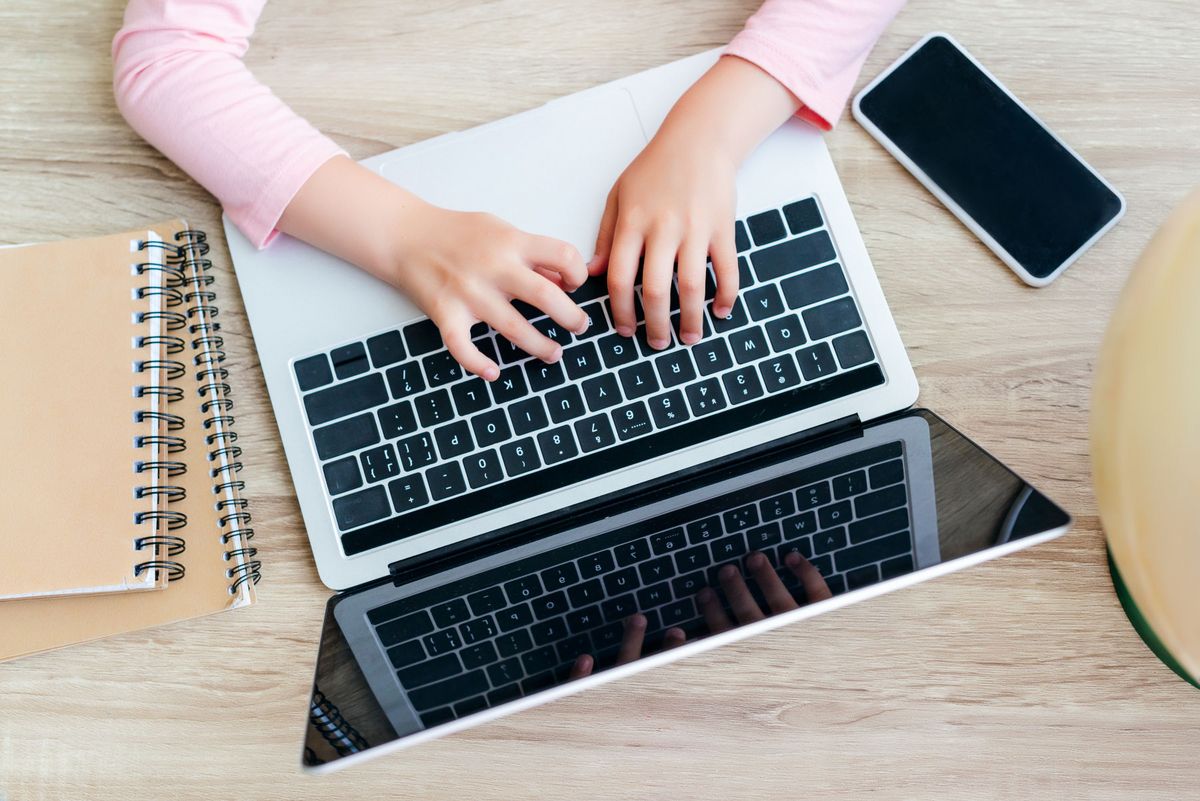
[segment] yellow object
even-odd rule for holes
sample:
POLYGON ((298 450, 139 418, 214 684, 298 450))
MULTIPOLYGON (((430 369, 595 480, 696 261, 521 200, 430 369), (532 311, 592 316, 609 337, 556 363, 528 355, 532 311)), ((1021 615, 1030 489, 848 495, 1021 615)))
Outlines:
POLYGON ((1101 350, 1092 401, 1091 438, 1095 491, 1111 558, 1136 608, 1132 620, 1138 611, 1160 645, 1195 684, 1200 678, 1200 192, 1195 190, 1156 233, 1133 271, 1109 325, 1101 350))

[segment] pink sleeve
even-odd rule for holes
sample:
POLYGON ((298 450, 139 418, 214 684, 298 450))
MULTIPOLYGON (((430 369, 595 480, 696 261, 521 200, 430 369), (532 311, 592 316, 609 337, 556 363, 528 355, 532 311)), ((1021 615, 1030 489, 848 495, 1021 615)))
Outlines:
POLYGON ((130 125, 139 133, 219 199, 236 226, 258 247, 265 246, 276 235, 275 227, 286 206, 312 173, 330 158, 345 152, 294 112, 254 78, 241 60, 266 0, 131 0, 126 8, 124 24, 113 40, 114 90, 118 106, 130 125))
POLYGON ((798 115, 827 131, 840 116, 864 62, 879 36, 904 4, 904 0, 766 0, 724 52, 749 61, 773 76, 804 104, 798 115))

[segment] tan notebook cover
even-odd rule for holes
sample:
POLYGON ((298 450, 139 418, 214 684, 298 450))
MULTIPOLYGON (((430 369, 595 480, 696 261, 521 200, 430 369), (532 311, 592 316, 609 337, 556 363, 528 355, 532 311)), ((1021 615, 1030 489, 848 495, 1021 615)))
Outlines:
MULTIPOLYGON (((185 364, 186 374, 169 382, 182 393, 166 405, 171 418, 168 435, 182 439, 187 445, 166 458, 186 464, 186 472, 167 479, 187 492, 183 499, 171 498, 168 505, 171 528, 166 534, 186 541, 186 548, 165 558, 184 567, 184 575, 159 592, 28 599, 0 603, 0 660, 8 658, 252 604, 259 565, 249 541, 252 534, 240 489, 232 410, 227 388, 228 379, 212 294, 211 273, 205 271, 207 245, 190 248, 183 259, 175 257, 176 235, 187 229, 181 220, 151 226, 166 244, 162 249, 168 264, 174 262, 183 280, 184 306, 166 311, 179 317, 166 320, 166 335, 185 340, 183 351, 168 356, 185 364)), ((184 236, 183 242, 195 241, 195 236, 184 236)))
POLYGON ((162 271, 135 271, 144 256, 132 246, 148 234, 144 231, 95 239, 0 249, 0 362, 4 370, 0 393, 0 474, 0 599, 162 588, 167 572, 145 567, 156 555, 151 541, 156 517, 142 515, 160 509, 165 500, 159 472, 152 467, 162 454, 155 419, 138 413, 157 409, 165 401, 158 393, 138 394, 137 387, 162 385, 161 346, 155 338, 162 321, 144 313, 162 308, 162 271))

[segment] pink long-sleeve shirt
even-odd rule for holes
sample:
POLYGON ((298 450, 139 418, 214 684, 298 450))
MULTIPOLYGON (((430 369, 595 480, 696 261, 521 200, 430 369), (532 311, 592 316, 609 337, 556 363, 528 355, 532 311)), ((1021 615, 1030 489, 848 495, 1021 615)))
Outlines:
MULTIPOLYGON (((325 161, 345 152, 287 106, 253 76, 241 61, 266 0, 129 0, 123 24, 113 41, 114 89, 119 108, 132 127, 219 199, 236 226, 259 248, 275 237, 275 226, 294 195, 325 161)), ((766 0, 725 51, 748 61, 772 75, 803 103, 798 115, 826 130, 838 120, 866 56, 904 0, 766 0)))

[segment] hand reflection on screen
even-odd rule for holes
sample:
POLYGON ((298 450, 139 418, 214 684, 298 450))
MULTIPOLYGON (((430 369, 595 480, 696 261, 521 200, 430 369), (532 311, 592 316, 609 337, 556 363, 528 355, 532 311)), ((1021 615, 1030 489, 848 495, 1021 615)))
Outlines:
MULTIPOLYGON (((717 575, 721 592, 706 586, 696 594, 696 603, 710 635, 777 614, 832 597, 832 592, 818 570, 804 557, 795 551, 789 552, 785 559, 785 565, 797 579, 806 600, 801 605, 780 578, 770 561, 763 553, 755 551, 749 554, 745 561, 746 571, 756 584, 767 607, 765 612, 735 564, 728 564, 720 568, 717 575), (732 618, 725 608, 726 604, 732 613, 732 618)), ((613 664, 620 665, 634 661, 642 656, 646 638, 647 618, 638 612, 624 620, 624 637, 613 664)), ((588 676, 596 669, 595 658, 588 653, 577 657, 570 673, 571 680, 588 676)), ((686 642, 686 633, 681 627, 670 627, 661 635, 661 651, 676 647, 686 642)))

